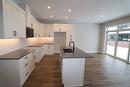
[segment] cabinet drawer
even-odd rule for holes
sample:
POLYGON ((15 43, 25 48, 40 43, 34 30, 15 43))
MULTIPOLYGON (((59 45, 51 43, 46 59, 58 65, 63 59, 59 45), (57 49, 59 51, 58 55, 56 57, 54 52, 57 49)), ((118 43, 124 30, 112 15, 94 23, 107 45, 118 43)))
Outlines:
POLYGON ((30 62, 32 57, 31 54, 31 53, 27 55, 23 58, 24 64, 25 65, 30 62))
POLYGON ((26 80, 30 74, 30 71, 26 69, 24 74, 25 78, 26 80))

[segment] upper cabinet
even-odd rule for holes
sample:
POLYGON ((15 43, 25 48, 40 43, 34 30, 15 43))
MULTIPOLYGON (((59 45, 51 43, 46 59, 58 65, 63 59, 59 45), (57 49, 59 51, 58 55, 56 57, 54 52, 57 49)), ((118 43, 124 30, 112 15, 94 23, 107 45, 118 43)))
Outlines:
POLYGON ((38 37, 36 38, 41 37, 45 36, 43 34, 43 27, 44 27, 42 23, 38 22, 31 14, 30 12, 26 12, 26 26, 34 29, 34 37, 38 37))
POLYGON ((34 36, 37 37, 42 37, 42 32, 43 34, 42 30, 43 30, 41 25, 43 24, 39 23, 35 18, 34 23, 34 36))
POLYGON ((45 34, 44 29, 44 24, 43 23, 39 23, 39 31, 40 37, 44 37, 44 32, 45 34))
POLYGON ((53 24, 44 24, 44 37, 54 37, 54 35, 53 24))
POLYGON ((54 24, 48 24, 44 26, 44 24, 40 23, 36 18, 32 16, 31 11, 29 7, 29 6, 26 5, 26 11, 25 11, 22 9, 16 4, 11 0, 0 0, 0 39, 4 39, 17 38, 26 38, 26 27, 29 27, 34 29, 34 35, 36 38, 43 37, 52 37, 54 36, 53 25, 54 24))
POLYGON ((65 24, 53 24, 54 32, 66 32, 66 28, 65 24))
POLYGON ((1 7, 0 8, 0 14, 1 12, 0 19, 0 38, 25 38, 26 36, 26 18, 25 11, 20 8, 20 7, 10 0, 0 0, 1 7))
POLYGON ((29 13, 27 13, 26 16, 26 26, 32 28, 34 28, 34 20, 35 18, 29 13))

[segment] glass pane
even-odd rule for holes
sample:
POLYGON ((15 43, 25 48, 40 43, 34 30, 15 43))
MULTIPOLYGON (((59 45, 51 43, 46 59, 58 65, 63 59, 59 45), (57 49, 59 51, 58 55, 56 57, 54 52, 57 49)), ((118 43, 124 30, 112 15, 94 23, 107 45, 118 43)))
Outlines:
POLYGON ((108 27, 108 31, 117 30, 119 28, 116 26, 112 26, 114 27, 108 27))
POLYGON ((116 53, 117 51, 116 55, 117 57, 127 60, 129 47, 130 33, 130 31, 120 31, 118 35, 118 41, 117 46, 117 50, 116 53))
POLYGON ((118 26, 118 29, 122 30, 125 29, 130 29, 130 24, 126 24, 118 26))
POLYGON ((107 41, 107 46, 106 50, 107 48, 106 53, 114 56, 115 50, 115 45, 117 44, 115 44, 117 33, 115 32, 108 32, 107 41))

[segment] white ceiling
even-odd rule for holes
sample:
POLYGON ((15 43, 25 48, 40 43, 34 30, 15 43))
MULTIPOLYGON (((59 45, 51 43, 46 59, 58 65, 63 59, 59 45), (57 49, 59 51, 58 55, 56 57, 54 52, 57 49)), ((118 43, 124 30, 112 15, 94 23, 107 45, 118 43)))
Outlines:
POLYGON ((32 13, 36 18, 43 22, 53 22, 58 23, 56 22, 65 23, 101 23, 105 22, 122 17, 130 15, 130 0, 26 0, 26 3, 31 7, 32 13), (47 6, 51 6, 51 8, 52 9, 48 10, 47 6), (72 12, 68 12, 68 9, 72 9, 72 12), (68 17, 68 19, 65 19, 65 15, 69 16, 68 17), (50 18, 50 14, 51 15, 55 16, 52 18, 50 18), (100 15, 105 15, 102 17, 100 17, 100 15))

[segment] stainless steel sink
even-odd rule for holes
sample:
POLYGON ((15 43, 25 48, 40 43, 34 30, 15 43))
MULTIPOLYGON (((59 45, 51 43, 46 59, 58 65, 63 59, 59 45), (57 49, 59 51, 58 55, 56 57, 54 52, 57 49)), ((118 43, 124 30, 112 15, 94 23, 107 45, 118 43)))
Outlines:
POLYGON ((64 53, 72 53, 74 51, 70 48, 65 48, 63 49, 64 53))

